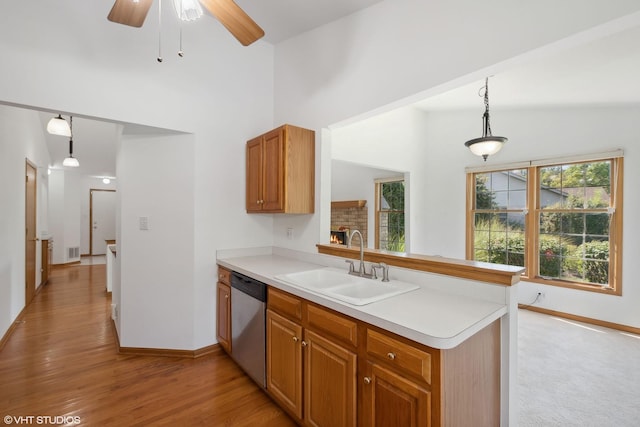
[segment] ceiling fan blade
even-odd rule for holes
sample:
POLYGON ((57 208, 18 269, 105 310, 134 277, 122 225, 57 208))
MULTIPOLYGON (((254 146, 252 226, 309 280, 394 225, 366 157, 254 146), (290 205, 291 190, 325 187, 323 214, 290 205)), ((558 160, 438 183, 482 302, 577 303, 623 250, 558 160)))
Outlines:
POLYGON ((242 45, 247 46, 264 36, 264 31, 232 0, 199 0, 210 13, 222 23, 226 28, 242 45))
POLYGON ((108 20, 125 25, 136 27, 142 27, 153 0, 140 0, 136 1, 132 0, 116 0, 108 16, 108 20))

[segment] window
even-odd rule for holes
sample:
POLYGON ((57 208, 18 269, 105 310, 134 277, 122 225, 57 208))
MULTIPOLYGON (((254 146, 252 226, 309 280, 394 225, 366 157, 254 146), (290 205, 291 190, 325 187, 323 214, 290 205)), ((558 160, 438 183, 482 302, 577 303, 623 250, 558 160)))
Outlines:
POLYGON ((469 171, 467 179, 467 259, 524 267, 526 280, 541 283, 610 293, 621 294, 622 200, 622 157, 615 156, 611 158, 550 162, 530 162, 525 166, 493 170, 469 171))
POLYGON ((380 180, 376 181, 376 224, 375 247, 379 249, 400 252, 405 252, 405 181, 401 178, 392 180, 380 180))

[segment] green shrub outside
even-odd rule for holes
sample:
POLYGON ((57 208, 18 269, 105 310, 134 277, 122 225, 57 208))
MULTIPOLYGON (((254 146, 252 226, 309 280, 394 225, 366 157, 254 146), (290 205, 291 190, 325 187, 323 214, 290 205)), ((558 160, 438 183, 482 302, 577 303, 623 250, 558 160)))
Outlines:
MULTIPOLYGON (((572 239, 542 234, 540 238, 539 252, 540 272, 541 276, 557 278, 569 274, 579 280, 584 280, 590 283, 603 284, 608 283, 608 270, 609 244, 605 241, 593 241, 584 243, 578 246, 572 244, 572 239)), ((476 255, 475 259, 479 261, 516 266, 524 266, 524 253, 525 245, 523 228, 519 225, 506 225, 496 217, 490 221, 482 220, 476 224, 475 241, 476 255)))

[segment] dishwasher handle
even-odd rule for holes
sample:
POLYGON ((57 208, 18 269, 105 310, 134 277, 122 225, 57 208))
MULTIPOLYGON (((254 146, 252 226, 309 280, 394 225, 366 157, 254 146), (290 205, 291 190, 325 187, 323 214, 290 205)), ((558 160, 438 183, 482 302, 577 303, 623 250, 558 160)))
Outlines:
POLYGON ((266 291, 267 285, 261 282, 249 277, 242 274, 236 272, 232 272, 231 277, 231 287, 237 289, 242 292, 262 302, 266 302, 266 291))

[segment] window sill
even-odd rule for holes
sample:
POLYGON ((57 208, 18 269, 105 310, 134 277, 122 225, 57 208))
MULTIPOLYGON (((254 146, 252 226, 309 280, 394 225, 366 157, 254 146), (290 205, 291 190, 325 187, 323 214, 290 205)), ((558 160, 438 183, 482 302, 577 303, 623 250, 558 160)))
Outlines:
POLYGON ((621 296, 622 294, 620 286, 616 288, 605 288, 598 285, 591 285, 559 280, 550 279, 546 279, 539 277, 534 277, 530 278, 523 275, 521 281, 565 288, 610 295, 621 296))

